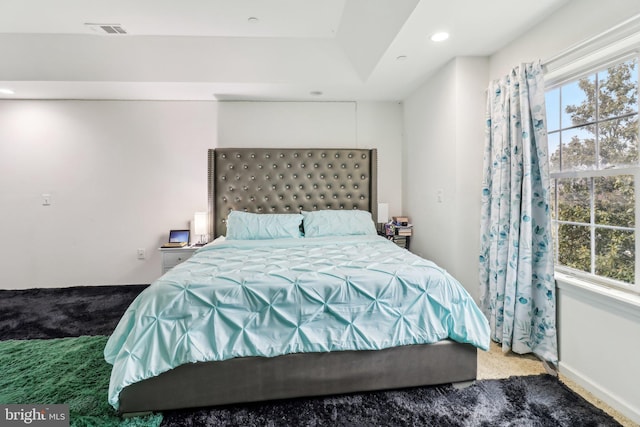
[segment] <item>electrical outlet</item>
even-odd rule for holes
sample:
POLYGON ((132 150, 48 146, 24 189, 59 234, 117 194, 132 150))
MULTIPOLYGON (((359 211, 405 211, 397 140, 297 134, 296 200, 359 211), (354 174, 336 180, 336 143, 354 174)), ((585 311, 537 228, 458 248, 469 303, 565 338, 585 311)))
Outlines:
POLYGON ((144 248, 138 248, 137 251, 137 259, 142 260, 144 260, 146 257, 146 252, 144 248))

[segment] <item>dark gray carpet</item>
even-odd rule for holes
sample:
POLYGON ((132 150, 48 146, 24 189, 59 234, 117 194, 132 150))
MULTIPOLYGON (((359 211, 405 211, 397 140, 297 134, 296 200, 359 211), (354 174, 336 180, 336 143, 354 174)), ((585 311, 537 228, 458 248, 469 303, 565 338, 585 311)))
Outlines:
POLYGON ((44 339, 74 337, 85 335, 111 335, 118 321, 133 300, 147 285, 127 285, 125 286, 92 286, 42 289, 12 290, 0 290, 0 340, 17 339, 44 339))
MULTIPOLYGON (((542 375, 497 380, 484 380, 460 391, 449 385, 281 401, 166 412, 162 423, 164 427, 229 426, 565 426, 620 426, 615 420, 586 401, 552 376, 542 375)), ((21 291, 0 290, 0 340, 15 339, 57 338, 86 335, 109 335, 130 303, 148 285, 128 285, 25 290, 21 291)))
POLYGON ((317 398, 303 399, 205 409, 194 411, 180 411, 166 412, 161 426, 169 427, 190 426, 351 426, 516 426, 620 426, 617 422, 605 413, 591 405, 549 374, 524 377, 513 377, 503 380, 482 380, 463 390, 458 390, 450 385, 317 398))

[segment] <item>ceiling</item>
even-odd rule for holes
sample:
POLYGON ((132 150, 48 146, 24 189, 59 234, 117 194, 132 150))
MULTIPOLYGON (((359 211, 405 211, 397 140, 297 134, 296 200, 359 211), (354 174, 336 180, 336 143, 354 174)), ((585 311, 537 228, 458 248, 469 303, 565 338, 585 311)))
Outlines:
POLYGON ((112 99, 179 100, 403 100, 436 70, 456 56, 486 56, 492 54, 564 5, 569 0, 440 0, 18 0, 0 0, 0 87, 13 90, 14 94, 0 94, 0 99, 112 99), (98 26, 89 24, 106 24, 123 28, 127 34, 107 34, 98 26), (447 41, 436 43, 429 40, 430 35, 443 30, 452 34, 447 41))

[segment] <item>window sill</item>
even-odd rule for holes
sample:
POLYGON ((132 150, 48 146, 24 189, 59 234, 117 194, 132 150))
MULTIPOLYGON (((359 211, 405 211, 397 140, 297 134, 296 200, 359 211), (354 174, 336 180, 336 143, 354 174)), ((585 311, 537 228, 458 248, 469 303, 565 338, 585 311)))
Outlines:
POLYGON ((581 279, 556 271, 555 276, 557 288, 574 296, 578 296, 594 305, 615 312, 623 313, 625 317, 633 317, 640 322, 640 295, 628 293, 620 290, 593 284, 581 279))

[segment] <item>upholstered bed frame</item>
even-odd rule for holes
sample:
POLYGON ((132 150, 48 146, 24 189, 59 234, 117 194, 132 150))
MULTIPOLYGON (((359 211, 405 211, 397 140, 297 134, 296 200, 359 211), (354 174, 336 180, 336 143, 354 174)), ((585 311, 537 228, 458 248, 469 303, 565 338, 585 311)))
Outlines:
POLYGON ((239 210, 256 213, 290 213, 326 209, 358 209, 370 211, 376 219, 377 207, 377 150, 359 149, 217 149, 208 151, 208 171, 210 230, 214 237, 225 235, 226 229, 225 219, 231 210, 239 210))
MULTIPOLYGON (((476 379, 477 351, 472 345, 446 340, 434 344, 405 346, 373 351, 350 351, 321 353, 291 354, 271 358, 249 357, 184 365, 155 377, 126 387, 120 394, 120 412, 127 414, 183 408, 321 395, 470 381, 476 379)), ((290 213, 302 210, 337 209, 353 209, 370 210, 375 220, 377 204, 377 150, 359 149, 223 149, 209 150, 208 157, 209 214, 210 234, 215 237, 226 234, 225 218, 232 209, 258 213, 290 213)))

